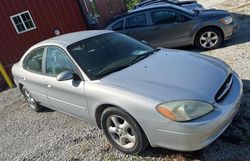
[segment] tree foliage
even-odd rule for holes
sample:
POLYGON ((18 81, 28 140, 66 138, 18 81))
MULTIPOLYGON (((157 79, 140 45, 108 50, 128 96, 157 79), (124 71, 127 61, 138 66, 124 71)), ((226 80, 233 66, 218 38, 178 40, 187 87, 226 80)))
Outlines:
POLYGON ((125 0, 128 11, 129 10, 133 9, 135 5, 141 2, 141 0, 125 0))

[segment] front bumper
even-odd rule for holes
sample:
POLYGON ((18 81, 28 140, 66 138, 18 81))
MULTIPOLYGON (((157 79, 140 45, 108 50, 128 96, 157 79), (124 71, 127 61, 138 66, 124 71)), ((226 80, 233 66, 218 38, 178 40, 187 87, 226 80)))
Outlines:
POLYGON ((184 151, 193 151, 198 150, 208 145, 218 138, 230 124, 237 112, 239 108, 240 104, 240 100, 242 93, 242 83, 238 76, 234 75, 233 85, 229 93, 225 99, 220 103, 214 103, 215 110, 207 115, 198 119, 188 122, 176 122, 172 121, 166 124, 149 122, 145 122, 144 130, 152 147, 161 147, 175 150, 184 151))
POLYGON ((237 29, 238 29, 238 25, 236 21, 233 21, 232 23, 224 27, 224 40, 226 40, 230 39, 234 37, 237 29))

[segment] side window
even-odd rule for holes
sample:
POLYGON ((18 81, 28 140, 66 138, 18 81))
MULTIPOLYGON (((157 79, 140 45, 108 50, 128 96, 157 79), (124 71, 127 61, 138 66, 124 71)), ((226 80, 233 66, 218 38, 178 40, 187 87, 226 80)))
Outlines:
POLYGON ((34 50, 25 57, 23 64, 23 68, 27 70, 29 70, 35 72, 42 73, 42 63, 44 48, 40 48, 35 50, 34 50))
POLYGON ((127 18, 125 26, 127 29, 132 28, 136 28, 140 27, 147 26, 147 21, 146 14, 141 14, 127 18))
POLYGON ((113 25, 112 30, 117 31, 124 29, 123 28, 123 20, 122 20, 118 22, 113 25))
POLYGON ((47 48, 46 61, 46 74, 52 75, 55 76, 64 71, 69 70, 73 70, 73 65, 71 61, 64 51, 63 50, 56 47, 49 47, 47 48))
POLYGON ((178 22, 183 22, 187 20, 188 19, 184 16, 180 14, 173 11, 165 11, 161 10, 163 11, 159 11, 151 12, 151 14, 152 20, 155 25, 166 24, 178 22))

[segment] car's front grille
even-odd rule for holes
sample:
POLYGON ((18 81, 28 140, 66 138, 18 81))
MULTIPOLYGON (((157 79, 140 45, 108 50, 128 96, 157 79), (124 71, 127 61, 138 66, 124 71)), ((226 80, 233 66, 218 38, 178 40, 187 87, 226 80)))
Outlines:
POLYGON ((216 102, 220 102, 226 97, 230 90, 233 83, 233 78, 232 74, 229 74, 229 75, 219 90, 215 96, 215 98, 216 102))

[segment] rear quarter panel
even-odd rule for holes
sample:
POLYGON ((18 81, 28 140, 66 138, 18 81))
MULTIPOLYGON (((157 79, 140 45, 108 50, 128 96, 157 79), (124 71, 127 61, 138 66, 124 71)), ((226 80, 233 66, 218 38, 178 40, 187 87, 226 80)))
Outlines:
POLYGON ((21 78, 23 73, 23 70, 20 62, 16 62, 18 63, 14 64, 11 71, 12 71, 12 75, 13 75, 14 82, 18 88, 20 87, 19 84, 22 83, 23 83, 21 78))

